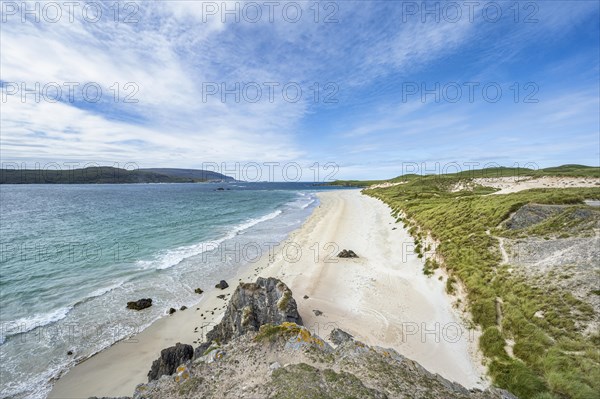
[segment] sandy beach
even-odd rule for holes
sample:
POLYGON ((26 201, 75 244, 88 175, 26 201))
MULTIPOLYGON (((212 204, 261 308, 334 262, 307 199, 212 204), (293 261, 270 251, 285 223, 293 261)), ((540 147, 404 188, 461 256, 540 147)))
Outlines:
POLYGON ((232 293, 239 280, 254 281, 259 276, 280 278, 292 289, 304 325, 325 339, 333 327, 340 327, 367 344, 393 348, 402 354, 420 363, 427 369, 468 387, 487 386, 477 349, 477 335, 468 331, 444 289, 445 281, 439 281, 440 273, 428 278, 422 272, 423 260, 411 251, 413 240, 400 224, 396 224, 387 206, 378 200, 363 195, 357 190, 337 190, 318 194, 321 203, 300 229, 291 234, 271 257, 266 255, 240 272, 227 290, 208 290, 196 306, 161 319, 136 336, 118 343, 76 366, 56 382, 49 398, 86 398, 90 396, 127 396, 132 394, 136 385, 147 381, 147 374, 153 360, 158 358, 161 350, 178 342, 193 344, 221 318, 227 302, 216 295, 232 293), (350 249, 358 254, 359 259, 341 259, 334 256, 343 249, 350 249))

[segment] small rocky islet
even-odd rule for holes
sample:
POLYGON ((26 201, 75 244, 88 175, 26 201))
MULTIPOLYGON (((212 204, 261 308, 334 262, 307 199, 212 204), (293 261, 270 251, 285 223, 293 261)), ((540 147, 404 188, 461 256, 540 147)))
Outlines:
POLYGON ((127 302, 127 309, 138 310, 136 311, 142 310, 148 308, 152 306, 152 299, 150 298, 144 298, 136 301, 133 301, 127 302))

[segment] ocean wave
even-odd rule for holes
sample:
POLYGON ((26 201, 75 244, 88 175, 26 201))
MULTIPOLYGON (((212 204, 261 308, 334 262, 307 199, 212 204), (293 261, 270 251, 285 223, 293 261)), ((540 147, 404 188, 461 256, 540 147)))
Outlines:
POLYGON ((166 251, 159 255, 155 259, 149 260, 140 260, 135 263, 142 269, 151 269, 162 270, 171 268, 179 264, 186 259, 195 256, 199 255, 207 251, 213 250, 224 241, 232 238, 250 228, 258 224, 275 218, 281 214, 282 210, 277 210, 268 214, 258 218, 252 218, 234 227, 224 236, 215 240, 180 247, 166 251))
POLYGON ((316 201, 316 197, 315 193, 308 193, 298 192, 297 194, 297 198, 293 201, 289 202, 288 205, 289 206, 293 208, 303 210, 314 203, 316 201))
POLYGON ((249 220, 235 227, 232 232, 227 237, 231 238, 242 231, 246 230, 260 223, 273 219, 283 213, 281 210, 277 210, 264 216, 259 218, 249 220))
POLYGON ((65 318, 72 309, 78 305, 86 302, 94 298, 99 297, 123 285, 125 281, 121 281, 107 287, 100 288, 87 295, 78 301, 73 305, 57 309, 47 313, 37 314, 2 323, 2 330, 0 334, 0 344, 4 343, 6 337, 28 332, 36 328, 46 326, 50 324, 55 323, 65 318))
POLYGON ((100 288, 87 295, 83 298, 75 303, 75 306, 86 302, 97 297, 103 296, 109 292, 114 290, 122 286, 126 281, 127 280, 123 280, 109 286, 100 288))
POLYGON ((54 323, 65 318, 69 312, 73 309, 73 306, 69 306, 53 310, 54 311, 21 318, 15 320, 4 322, 2 323, 2 327, 0 335, 0 344, 4 343, 7 337, 25 333, 39 327, 45 326, 49 324, 54 323))
POLYGON ((302 205, 301 208, 301 209, 305 209, 309 206, 311 205, 316 201, 313 199, 311 200, 307 203, 302 205))

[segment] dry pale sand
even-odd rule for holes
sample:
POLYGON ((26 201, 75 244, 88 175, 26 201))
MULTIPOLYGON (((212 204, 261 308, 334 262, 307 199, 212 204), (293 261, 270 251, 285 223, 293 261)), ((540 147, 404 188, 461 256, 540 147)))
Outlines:
POLYGON ((485 186, 501 189, 491 195, 515 193, 520 191, 538 188, 561 188, 584 187, 600 187, 600 178, 578 177, 542 177, 538 178, 524 177, 499 177, 495 178, 475 178, 472 182, 485 186))
MULTIPOLYGON (((411 250, 413 241, 401 225, 396 224, 388 207, 378 200, 362 195, 358 190, 337 190, 319 194, 320 204, 300 229, 293 233, 274 256, 265 256, 238 275, 235 280, 254 281, 258 275, 279 277, 292 289, 305 326, 325 338, 333 327, 340 327, 365 343, 394 348, 402 354, 419 362, 427 369, 469 387, 487 385, 477 349, 476 336, 467 330, 444 291, 444 283, 437 279, 438 275, 428 279, 422 272, 422 262, 411 250), (334 256, 342 249, 353 249, 360 259, 339 259, 334 256), (314 310, 322 311, 322 315, 316 317, 314 310)), ((178 342, 189 343, 202 338, 202 333, 221 318, 226 301, 216 298, 219 293, 232 293, 235 285, 232 280, 227 290, 207 292, 198 305, 160 320, 131 339, 122 341, 78 365, 57 381, 49 398, 85 398, 91 396, 116 396, 131 395, 136 385, 144 381, 151 364, 159 355, 160 350, 178 342)))

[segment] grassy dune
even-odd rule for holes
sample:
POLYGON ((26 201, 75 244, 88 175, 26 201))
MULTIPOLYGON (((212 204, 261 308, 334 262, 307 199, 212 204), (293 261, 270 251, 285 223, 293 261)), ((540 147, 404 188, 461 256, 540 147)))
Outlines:
MULTIPOLYGON (((501 167, 471 170, 467 170, 455 173, 444 174, 443 178, 461 178, 465 179, 478 178, 512 177, 512 176, 525 177, 539 177, 544 176, 567 177, 600 177, 600 168, 582 165, 563 165, 558 167, 553 167, 540 169, 501 167)), ((419 174, 407 174, 390 179, 384 180, 337 180, 333 182, 327 183, 328 185, 358 187, 366 187, 370 185, 388 182, 392 183, 412 181, 424 177, 419 174)))
MULTIPOLYGON (((498 241, 494 236, 500 223, 525 204, 581 204, 584 199, 600 199, 600 188, 536 189, 505 195, 483 196, 496 190, 480 186, 471 186, 471 190, 456 192, 449 190, 466 177, 462 174, 453 175, 408 177, 406 184, 374 189, 365 189, 364 193, 380 199, 390 205, 399 222, 404 223, 416 240, 416 251, 429 250, 422 247, 425 235, 430 234, 439 244, 435 253, 444 259, 443 265, 451 275, 446 288, 452 293, 456 280, 460 280, 468 292, 468 303, 473 319, 483 330, 480 346, 487 359, 490 374, 496 384, 523 398, 600 398, 600 355, 597 349, 600 342, 599 334, 585 334, 582 327, 595 316, 591 306, 561 289, 532 283, 527 278, 511 272, 509 265, 502 265, 498 241), (544 311, 545 318, 533 317, 537 311, 544 311), (506 350, 508 342, 514 342, 511 353, 506 350)), ((550 168, 546 174, 557 175, 597 176, 597 168, 568 166, 559 168, 550 168)), ((431 275, 438 266, 437 262, 427 261, 424 272, 431 275)), ((476 172, 474 177, 482 177, 483 172, 476 172)), ((492 177, 489 170, 486 177, 492 177)))

